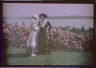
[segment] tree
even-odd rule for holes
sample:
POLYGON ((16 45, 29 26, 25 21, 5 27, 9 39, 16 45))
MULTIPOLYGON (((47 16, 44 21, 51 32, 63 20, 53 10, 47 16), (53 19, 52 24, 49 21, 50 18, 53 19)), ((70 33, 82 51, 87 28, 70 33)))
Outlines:
POLYGON ((89 27, 89 31, 88 29, 89 32, 93 32, 93 28, 89 27))
POLYGON ((71 30, 72 32, 76 32, 76 27, 73 27, 71 30))
POLYGON ((85 32, 85 27, 83 25, 81 28, 81 32, 85 32))

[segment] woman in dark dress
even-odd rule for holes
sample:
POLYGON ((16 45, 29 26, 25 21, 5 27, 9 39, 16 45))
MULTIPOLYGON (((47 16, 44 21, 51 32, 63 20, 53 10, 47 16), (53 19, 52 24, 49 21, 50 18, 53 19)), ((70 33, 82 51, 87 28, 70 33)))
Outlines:
POLYGON ((51 25, 49 21, 47 19, 48 16, 45 14, 43 13, 39 15, 40 20, 38 25, 40 28, 38 35, 38 50, 39 54, 44 54, 48 53, 49 55, 50 51, 50 47, 49 40, 47 38, 47 32, 50 31, 51 27, 51 25))

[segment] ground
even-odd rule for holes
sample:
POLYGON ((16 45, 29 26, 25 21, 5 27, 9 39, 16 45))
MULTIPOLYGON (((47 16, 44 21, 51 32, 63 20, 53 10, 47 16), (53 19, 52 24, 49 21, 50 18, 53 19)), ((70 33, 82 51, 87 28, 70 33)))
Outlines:
POLYGON ((38 55, 35 57, 30 56, 26 56, 26 49, 24 48, 12 48, 14 49, 8 48, 6 52, 7 56, 8 54, 7 61, 8 65, 87 65, 94 64, 92 63, 93 61, 92 60, 93 56, 92 58, 92 53, 88 52, 51 52, 51 55, 45 54, 47 55, 38 55))

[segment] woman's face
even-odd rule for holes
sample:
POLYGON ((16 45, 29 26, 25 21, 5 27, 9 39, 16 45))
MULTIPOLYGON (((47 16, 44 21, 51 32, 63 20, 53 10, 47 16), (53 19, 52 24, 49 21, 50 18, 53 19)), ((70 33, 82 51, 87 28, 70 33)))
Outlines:
POLYGON ((34 17, 35 20, 38 20, 36 19, 38 18, 34 17))
POLYGON ((45 19, 42 15, 40 19, 42 20, 46 20, 45 19))

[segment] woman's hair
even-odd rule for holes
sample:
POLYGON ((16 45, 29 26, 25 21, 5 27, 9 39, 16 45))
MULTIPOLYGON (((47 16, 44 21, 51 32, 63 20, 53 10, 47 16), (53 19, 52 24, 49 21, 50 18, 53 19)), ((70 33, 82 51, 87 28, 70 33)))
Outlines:
POLYGON ((45 19, 46 18, 48 17, 47 14, 43 13, 42 13, 40 14, 39 15, 40 19, 42 15, 45 19))

